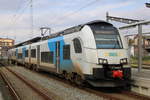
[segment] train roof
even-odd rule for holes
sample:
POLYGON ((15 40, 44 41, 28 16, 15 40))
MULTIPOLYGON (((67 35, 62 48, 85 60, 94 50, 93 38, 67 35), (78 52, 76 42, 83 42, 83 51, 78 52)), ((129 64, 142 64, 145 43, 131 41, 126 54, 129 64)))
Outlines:
POLYGON ((84 25, 88 25, 100 23, 105 23, 106 24, 113 25, 111 23, 101 20, 93 20, 95 21, 91 21, 87 23, 83 24, 84 25))
POLYGON ((42 38, 40 37, 35 37, 35 38, 25 41, 14 46, 15 47, 17 47, 29 44, 37 42, 42 38))
POLYGON ((62 31, 52 34, 48 36, 42 37, 37 37, 26 41, 18 44, 13 47, 17 47, 21 46, 26 45, 37 42, 41 40, 43 40, 41 41, 45 40, 59 36, 63 36, 64 35, 69 34, 80 31, 85 25, 100 24, 101 23, 102 24, 106 24, 112 26, 114 26, 112 24, 102 20, 93 20, 95 21, 86 22, 88 23, 78 25, 70 28, 68 28, 62 31))
POLYGON ((84 24, 80 24, 80 25, 69 28, 66 29, 62 31, 58 32, 54 34, 52 34, 48 36, 43 37, 42 41, 43 40, 45 40, 50 38, 54 38, 55 37, 64 35, 69 34, 80 31, 85 25, 99 24, 99 23, 103 24, 101 23, 106 24, 112 26, 114 26, 112 24, 102 20, 94 20, 96 21, 92 21, 84 24))

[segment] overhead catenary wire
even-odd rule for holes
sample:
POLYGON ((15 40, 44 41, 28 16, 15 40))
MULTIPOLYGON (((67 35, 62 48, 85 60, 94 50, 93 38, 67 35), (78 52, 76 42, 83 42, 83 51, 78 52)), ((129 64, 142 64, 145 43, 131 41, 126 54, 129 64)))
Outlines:
POLYGON ((31 2, 27 2, 25 6, 22 8, 24 9, 22 9, 18 12, 14 18, 14 21, 12 21, 12 25, 16 24, 16 22, 20 20, 21 17, 22 19, 23 14, 28 7, 29 7, 31 2), (18 15, 18 16, 17 17, 17 15, 18 15))
POLYGON ((21 0, 16 8, 14 12, 17 12, 15 14, 11 15, 10 15, 8 19, 10 19, 10 23, 12 23, 14 19, 17 15, 22 9, 23 4, 25 4, 27 1, 24 3, 23 2, 23 0, 21 0))
POLYGON ((73 15, 77 13, 83 9, 84 9, 94 4, 100 0, 95 0, 91 2, 90 2, 82 7, 81 7, 73 12, 69 13, 66 15, 65 14, 65 18, 67 15, 68 17, 73 15))
MULTIPOLYGON (((23 14, 28 7, 31 7, 32 9, 29 10, 31 10, 31 14, 30 12, 32 18, 31 18, 30 22, 31 20, 31 30, 30 37, 31 39, 34 34, 33 34, 33 7, 32 0, 26 0, 28 1, 24 2, 24 6, 18 6, 19 9, 17 10, 15 16, 14 14, 11 20, 11 23, 9 24, 11 28, 13 26, 14 27, 17 22, 22 18, 23 14)), ((52 21, 62 20, 65 21, 66 19, 67 18, 68 18, 76 14, 82 10, 94 4, 100 0, 91 0, 93 1, 89 2, 81 7, 77 9, 74 11, 68 13, 63 16, 60 17, 53 20, 52 21)))
POLYGON ((23 4, 24 4, 30 0, 26 1, 21 0, 20 3, 19 3, 17 8, 15 12, 17 12, 12 16, 15 17, 16 17, 19 12, 21 11, 23 4))
POLYGON ((20 2, 19 5, 16 10, 16 13, 11 16, 10 16, 9 20, 10 18, 10 24, 8 25, 12 25, 10 27, 14 24, 15 24, 18 19, 19 16, 23 13, 24 13, 25 10, 28 6, 30 2, 29 1, 29 0, 26 1, 26 3, 25 1, 23 5, 20 4, 24 2, 20 2))
MULTIPOLYGON (((66 14, 65 15, 60 17, 61 18, 52 19, 54 20, 50 22, 52 23, 59 20, 63 20, 64 21, 68 18, 76 14, 82 10, 89 7, 90 6, 94 4, 99 1, 101 0, 94 0, 81 7, 77 9, 76 10, 66 14)), ((60 22, 59 24, 61 24, 60 22)))
POLYGON ((24 3, 22 1, 23 5, 22 3, 22 6, 19 7, 18 5, 18 11, 17 9, 15 14, 12 15, 14 16, 10 16, 10 19, 8 29, 9 32, 7 33, 11 33, 12 36, 15 37, 17 36, 14 34, 16 32, 16 28, 15 27, 18 21, 22 18, 23 14, 27 8, 29 4, 29 0, 25 2, 24 3))
POLYGON ((11 16, 8 16, 7 20, 8 18, 8 22, 7 31, 9 32, 5 33, 4 32, 4 36, 6 34, 6 37, 8 37, 8 33, 11 33, 13 28, 14 27, 17 20, 18 13, 21 13, 22 11, 22 7, 26 6, 26 3, 30 0, 20 0, 20 2, 18 2, 18 7, 17 5, 15 10, 14 8, 14 12, 16 13, 9 15, 11 16), (13 27, 12 28, 12 26, 13 26, 13 27))
MULTIPOLYGON (((22 17, 23 18, 22 16, 24 15, 25 12, 28 9, 28 7, 31 7, 31 0, 26 0, 26 2, 24 2, 24 4, 22 4, 23 6, 20 5, 20 6, 18 6, 18 10, 16 10, 16 13, 12 17, 10 21, 10 23, 8 28, 10 30, 10 32, 13 32, 14 33, 15 32, 15 26, 19 20, 20 21, 22 17), (14 28, 13 28, 14 27, 14 28)), ((23 2, 22 2, 23 3, 23 2)), ((21 4, 21 3, 20 4, 21 4)))

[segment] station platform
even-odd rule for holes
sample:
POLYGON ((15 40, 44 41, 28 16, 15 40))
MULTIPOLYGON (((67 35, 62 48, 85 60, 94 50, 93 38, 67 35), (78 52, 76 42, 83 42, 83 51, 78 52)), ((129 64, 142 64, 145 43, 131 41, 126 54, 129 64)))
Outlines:
POLYGON ((150 96, 150 69, 142 69, 141 72, 140 71, 139 73, 137 68, 132 68, 132 81, 133 79, 132 87, 132 91, 145 95, 150 96))
POLYGON ((145 78, 150 79, 150 69, 142 69, 141 72, 140 71, 139 73, 137 68, 132 68, 132 76, 135 77, 145 78))

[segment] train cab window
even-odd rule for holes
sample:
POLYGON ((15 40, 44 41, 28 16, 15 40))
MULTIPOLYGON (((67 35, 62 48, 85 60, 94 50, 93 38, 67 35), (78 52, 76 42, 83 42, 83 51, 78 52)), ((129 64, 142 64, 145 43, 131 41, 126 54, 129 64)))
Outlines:
POLYGON ((41 62, 49 63, 53 64, 53 59, 54 53, 52 52, 41 52, 41 62))
POLYGON ((96 44, 97 49, 122 49, 123 47, 120 35, 117 29, 111 25, 109 24, 104 23, 102 24, 96 24, 90 25, 91 28, 93 32, 96 44))
POLYGON ((70 45, 64 45, 63 48, 63 59, 65 60, 69 60, 70 58, 70 45))
POLYGON ((75 53, 82 53, 82 49, 80 41, 78 38, 74 38, 76 39, 73 39, 74 49, 75 49, 75 53))
POLYGON ((28 57, 28 50, 25 50, 25 57, 28 57))
POLYGON ((31 49, 31 56, 32 58, 36 58, 36 49, 31 49))

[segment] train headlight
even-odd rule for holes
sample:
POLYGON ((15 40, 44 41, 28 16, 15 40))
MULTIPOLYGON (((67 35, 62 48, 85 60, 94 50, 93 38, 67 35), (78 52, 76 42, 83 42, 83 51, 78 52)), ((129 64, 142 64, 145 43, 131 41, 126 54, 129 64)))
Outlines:
POLYGON ((107 60, 105 58, 103 61, 103 64, 107 64, 107 60))
POLYGON ((128 62, 127 58, 124 58, 120 60, 120 64, 128 64, 128 62))
POLYGON ((102 64, 103 63, 103 59, 99 59, 99 64, 102 64))
POLYGON ((99 64, 108 64, 108 63, 107 59, 105 59, 99 58, 99 64))

